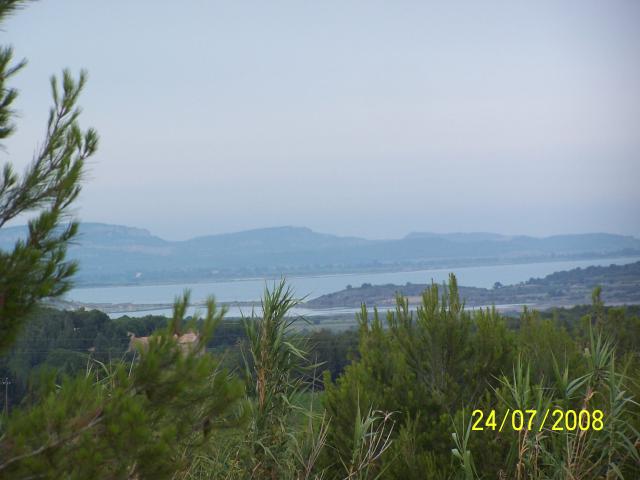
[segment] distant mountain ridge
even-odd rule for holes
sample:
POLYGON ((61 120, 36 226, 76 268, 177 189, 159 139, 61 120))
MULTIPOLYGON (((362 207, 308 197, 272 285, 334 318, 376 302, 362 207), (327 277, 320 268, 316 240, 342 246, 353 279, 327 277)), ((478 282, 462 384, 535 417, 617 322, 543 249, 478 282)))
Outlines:
POLYGON ((510 239, 514 237, 500 234, 485 232, 466 232, 444 233, 422 232, 412 232, 404 237, 405 239, 428 238, 442 238, 448 240, 460 242, 487 241, 498 241, 510 239))
MULTIPOLYGON (((375 240, 318 233, 304 227, 285 226, 198 237, 182 241, 167 241, 141 228, 95 223, 82 223, 79 236, 69 251, 70 257, 80 261, 80 270, 76 278, 77 284, 124 284, 195 281, 211 281, 219 279, 290 275, 325 274, 364 271, 377 271, 537 261, 640 255, 640 239, 628 236, 601 233, 553 236, 541 238, 525 236, 508 236, 492 233, 444 233, 413 232, 401 239, 375 240)), ((10 249, 19 238, 26 236, 26 227, 20 226, 0 229, 0 249, 10 249)))

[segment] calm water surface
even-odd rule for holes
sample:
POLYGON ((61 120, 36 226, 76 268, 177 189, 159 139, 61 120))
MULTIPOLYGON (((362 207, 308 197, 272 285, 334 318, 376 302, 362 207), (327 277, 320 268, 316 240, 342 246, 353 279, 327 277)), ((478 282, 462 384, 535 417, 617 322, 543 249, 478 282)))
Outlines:
MULTIPOLYGON (((293 277, 287 278, 298 296, 307 296, 308 299, 343 289, 348 285, 356 287, 363 283, 384 284, 428 283, 432 281, 440 283, 446 280, 450 272, 456 273, 459 285, 490 288, 497 281, 505 285, 526 281, 531 278, 543 277, 553 272, 594 265, 605 266, 612 264, 622 265, 638 261, 640 257, 624 257, 593 260, 565 261, 508 265, 481 266, 400 272, 343 274, 326 276, 293 277)), ((200 301, 213 293, 217 301, 227 302, 236 301, 253 301, 259 299, 265 287, 265 279, 250 279, 219 282, 166 285, 126 286, 79 288, 72 290, 65 298, 88 303, 168 303, 186 289, 191 289, 192 301, 200 301)), ((165 309, 151 312, 136 312, 135 315, 167 313, 165 309)), ((299 309, 299 314, 310 313, 305 309, 299 309)), ((249 313, 251 308, 242 308, 243 313, 249 313)), ((240 314, 233 309, 229 314, 240 314)), ((343 310, 331 310, 332 314, 343 310)), ((344 314, 353 310, 345 309, 344 314)), ((266 281, 270 285, 273 281, 266 281)))

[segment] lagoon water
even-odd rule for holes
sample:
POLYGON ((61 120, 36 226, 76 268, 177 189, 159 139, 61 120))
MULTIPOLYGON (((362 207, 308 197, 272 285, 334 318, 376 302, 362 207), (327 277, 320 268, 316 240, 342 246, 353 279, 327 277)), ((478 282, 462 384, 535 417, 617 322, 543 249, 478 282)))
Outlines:
MULTIPOLYGON (((348 284, 357 287, 363 283, 384 284, 429 283, 433 281, 441 283, 447 279, 450 272, 456 273, 459 285, 490 288, 496 281, 506 285, 526 281, 531 278, 543 277, 554 272, 595 265, 606 266, 612 264, 622 265, 639 261, 640 257, 623 257, 592 260, 583 260, 450 268, 427 270, 378 273, 360 273, 323 276, 291 277, 287 279, 294 289, 297 296, 311 298, 344 289, 348 284)), ((209 295, 214 295, 217 301, 226 302, 259 300, 266 284, 272 285, 274 280, 256 279, 217 282, 165 285, 125 286, 76 288, 66 295, 67 299, 88 303, 120 303, 151 304, 168 303, 186 289, 191 289, 193 302, 203 300, 209 295)), ((166 314, 166 309, 133 313, 133 315, 166 314)), ((251 307, 244 307, 242 313, 250 313, 251 307)), ((298 314, 312 313, 304 309, 299 309, 298 314)), ((239 314, 241 310, 228 312, 232 315, 239 314)), ((339 313, 333 309, 331 313, 339 313)))

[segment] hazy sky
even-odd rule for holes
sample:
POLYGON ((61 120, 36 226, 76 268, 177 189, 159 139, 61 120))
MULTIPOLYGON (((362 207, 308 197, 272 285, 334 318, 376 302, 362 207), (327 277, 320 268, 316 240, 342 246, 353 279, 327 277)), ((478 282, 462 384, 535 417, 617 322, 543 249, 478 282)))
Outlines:
POLYGON ((96 127, 102 137, 100 150, 91 163, 89 180, 78 203, 80 219, 144 227, 169 239, 277 225, 302 225, 324 232, 372 237, 399 237, 411 231, 490 231, 539 235, 599 231, 640 235, 640 4, 637 0, 517 1, 240 1, 149 1, 45 0, 32 5, 9 20, 0 36, 30 63, 13 83, 21 90, 19 130, 0 157, 23 167, 42 137, 50 100, 48 77, 65 67, 89 69, 90 80, 82 100, 82 125, 96 127))

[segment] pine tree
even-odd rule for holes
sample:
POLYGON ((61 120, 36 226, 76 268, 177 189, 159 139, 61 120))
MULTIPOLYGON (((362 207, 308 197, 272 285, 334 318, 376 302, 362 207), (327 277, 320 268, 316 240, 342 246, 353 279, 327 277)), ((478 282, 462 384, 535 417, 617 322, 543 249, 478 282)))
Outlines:
MULTIPOLYGON (((12 250, 0 252, 0 353, 12 344, 24 321, 25 317, 42 298, 59 296, 70 288, 70 280, 78 266, 66 259, 67 246, 77 232, 79 224, 69 219, 69 209, 80 192, 86 159, 96 152, 99 138, 93 128, 82 132, 77 121, 80 114, 77 101, 86 81, 86 72, 82 71, 76 81, 66 69, 60 82, 54 77, 50 78, 54 105, 50 110, 45 137, 32 161, 22 175, 16 173, 11 163, 4 163, 0 177, 0 229, 9 222, 26 214, 35 215, 29 223, 26 237, 17 241, 12 250)), ((8 86, 8 81, 27 64, 25 60, 14 62, 12 47, 0 47, 0 141, 5 140, 15 131, 13 104, 18 94, 16 89, 8 86)), ((0 26, 8 16, 26 3, 25 1, 5 0, 0 2, 0 26)))
POLYGON ((173 326, 183 323, 188 304, 188 294, 175 301, 174 315, 169 325, 150 336, 147 347, 137 349, 135 359, 131 363, 121 362, 106 364, 96 361, 89 363, 86 374, 73 377, 54 372, 42 372, 26 399, 5 418, 0 417, 0 478, 44 478, 48 479, 177 478, 187 470, 195 458, 210 450, 210 433, 224 428, 235 427, 243 420, 239 407, 244 393, 242 382, 228 373, 217 358, 206 351, 206 346, 225 313, 209 298, 205 318, 192 317, 191 328, 198 331, 197 340, 192 349, 184 350, 174 334, 173 326))

